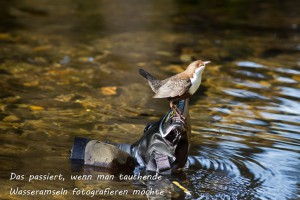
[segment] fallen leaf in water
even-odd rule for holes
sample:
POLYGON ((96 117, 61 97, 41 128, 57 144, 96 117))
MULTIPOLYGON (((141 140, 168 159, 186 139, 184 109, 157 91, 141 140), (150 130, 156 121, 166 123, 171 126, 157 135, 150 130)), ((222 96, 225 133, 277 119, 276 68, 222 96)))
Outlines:
POLYGON ((165 72, 166 71, 171 72, 175 74, 180 73, 184 71, 181 67, 182 66, 176 65, 170 65, 166 67, 164 67, 165 72))
POLYGON ((4 33, 0 33, 0 40, 5 41, 13 41, 14 39, 10 34, 4 33))
POLYGON ((80 57, 75 58, 80 62, 94 62, 95 60, 95 58, 91 56, 87 57, 89 56, 84 56, 80 57))
MULTIPOLYGON (((63 102, 69 102, 76 97, 76 94, 64 94, 57 96, 55 99, 55 100, 63 102)), ((79 96, 78 94, 79 98, 82 98, 79 96)))
POLYGON ((162 63, 163 62, 157 60, 152 62, 154 65, 161 65, 162 63))
POLYGON ((294 75, 293 74, 292 78, 297 81, 300 82, 300 76, 294 75))
POLYGON ((47 73, 49 75, 53 75, 58 76, 56 75, 63 76, 68 75, 74 72, 74 70, 70 69, 50 69, 52 70, 48 70, 47 73))
POLYGON ((271 83, 266 81, 261 81, 259 82, 262 86, 266 87, 270 87, 271 85, 271 83))
POLYGON ((17 116, 11 115, 9 116, 7 116, 2 120, 8 122, 12 122, 20 120, 17 116))
POLYGON ((36 81, 28 82, 23 83, 24 86, 31 87, 38 86, 39 84, 39 80, 34 80, 36 81))
POLYGON ((180 55, 180 60, 184 62, 191 62, 192 60, 192 56, 187 54, 184 54, 180 55))
POLYGON ((12 96, 5 98, 1 101, 7 104, 15 103, 18 102, 21 97, 19 96, 12 96))
POLYGON ((31 106, 28 107, 33 111, 39 111, 44 110, 44 107, 31 105, 31 106))
POLYGON ((146 66, 146 63, 142 62, 138 62, 140 63, 136 64, 140 67, 142 67, 146 66))
POLYGON ((163 51, 157 51, 156 54, 163 56, 170 56, 168 57, 172 56, 172 53, 171 52, 163 51))
POLYGON ((43 46, 38 46, 34 48, 33 49, 34 52, 38 52, 47 51, 51 49, 53 47, 49 45, 41 45, 43 46))
POLYGON ((4 111, 6 107, 6 105, 5 104, 1 104, 0 102, 0 111, 4 111))
POLYGON ((102 94, 107 96, 116 95, 117 93, 117 87, 113 86, 109 86, 107 87, 101 87, 100 90, 102 94))

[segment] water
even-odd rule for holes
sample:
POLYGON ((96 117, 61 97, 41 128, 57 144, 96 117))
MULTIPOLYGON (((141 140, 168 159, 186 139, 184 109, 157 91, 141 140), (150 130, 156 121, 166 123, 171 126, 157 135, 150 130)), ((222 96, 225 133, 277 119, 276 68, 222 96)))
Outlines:
MULTIPOLYGON (((190 166, 183 174, 170 177, 160 184, 160 188, 165 188, 174 199, 299 199, 300 134, 300 68, 299 1, 293 1, 163 1, 56 1, 1 1, 0 28, 0 86, 1 199, 32 199, 32 196, 9 196, 10 187, 30 189, 51 189, 64 188, 71 191, 74 187, 89 188, 146 188, 143 184, 134 184, 130 181, 118 181, 88 182, 72 181, 67 178, 72 173, 68 159, 74 136, 79 136, 125 143, 135 142, 139 138, 146 123, 157 120, 167 111, 168 102, 152 98, 152 92, 137 72, 138 68, 145 68, 161 79, 183 70, 194 57, 212 61, 205 70, 201 87, 191 100, 190 113, 192 121, 192 144, 189 158, 190 166), (11 172, 27 175, 32 174, 61 173, 66 177, 65 181, 40 182, 8 181, 11 172), (190 192, 189 196, 170 181, 177 181, 190 192)), ((79 196, 57 196, 62 199, 83 199, 79 196)), ((147 198, 128 195, 123 199, 147 198)))

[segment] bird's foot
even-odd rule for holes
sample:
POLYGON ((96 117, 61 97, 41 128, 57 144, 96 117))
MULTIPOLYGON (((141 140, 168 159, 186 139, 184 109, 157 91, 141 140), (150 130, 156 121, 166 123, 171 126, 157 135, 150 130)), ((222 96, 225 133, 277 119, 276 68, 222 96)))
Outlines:
POLYGON ((178 117, 181 121, 185 121, 185 118, 177 106, 172 102, 170 104, 171 110, 172 108, 176 117, 177 119, 178 117))

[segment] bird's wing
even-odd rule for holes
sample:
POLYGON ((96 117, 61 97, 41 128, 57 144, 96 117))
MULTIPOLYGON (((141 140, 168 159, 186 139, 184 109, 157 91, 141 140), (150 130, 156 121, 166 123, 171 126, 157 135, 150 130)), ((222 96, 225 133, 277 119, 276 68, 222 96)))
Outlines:
POLYGON ((159 87, 154 97, 155 98, 166 98, 180 96, 184 94, 191 86, 191 82, 190 79, 174 78, 167 80, 160 88, 159 87))

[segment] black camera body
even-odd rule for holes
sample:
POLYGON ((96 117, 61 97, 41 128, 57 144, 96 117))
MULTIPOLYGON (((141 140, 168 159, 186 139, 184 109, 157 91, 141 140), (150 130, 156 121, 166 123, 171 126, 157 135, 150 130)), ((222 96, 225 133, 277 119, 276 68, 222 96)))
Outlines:
POLYGON ((191 131, 189 115, 189 105, 188 100, 182 100, 175 103, 177 110, 170 109, 162 119, 145 127, 143 136, 136 142, 132 144, 112 144, 86 138, 75 138, 71 153, 70 159, 74 161, 80 161, 86 165, 110 168, 124 167, 131 168, 137 166, 144 167, 147 171, 160 173, 161 174, 170 174, 179 169, 184 168, 187 163, 188 154, 190 143, 190 139, 191 131), (178 112, 182 113, 179 116, 178 112))

